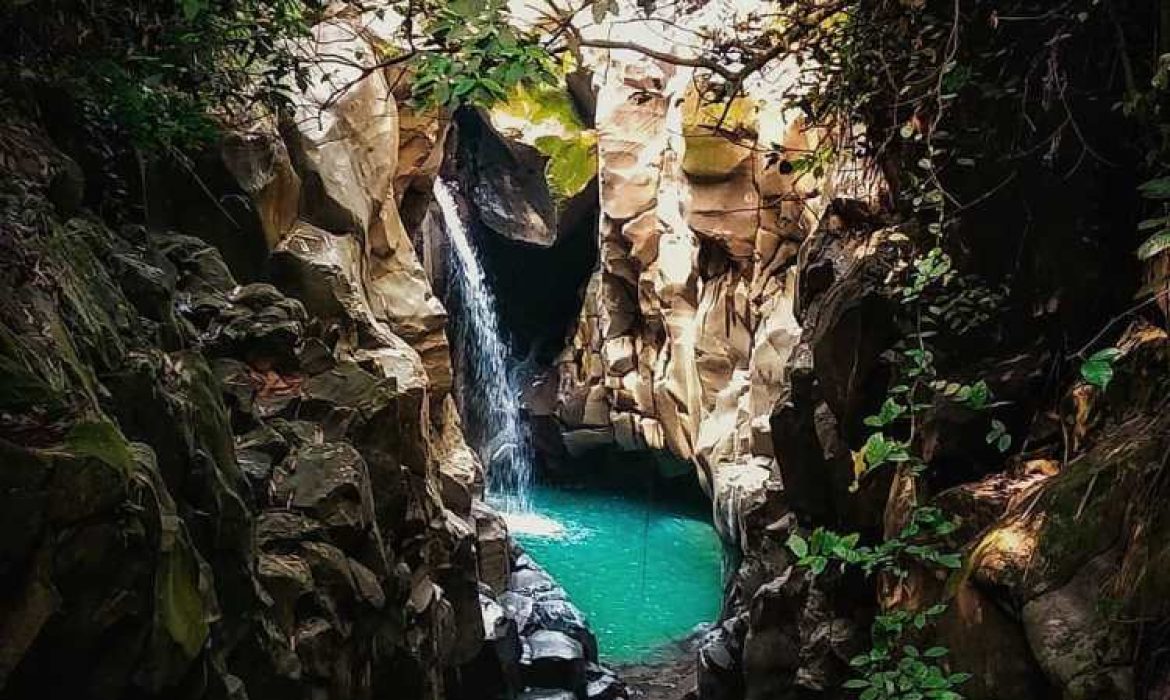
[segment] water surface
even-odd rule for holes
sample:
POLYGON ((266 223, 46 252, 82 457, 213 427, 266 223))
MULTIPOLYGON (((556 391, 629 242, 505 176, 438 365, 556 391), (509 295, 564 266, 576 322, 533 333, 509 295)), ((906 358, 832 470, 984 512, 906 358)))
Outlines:
POLYGON ((512 525, 513 534, 542 566, 554 576, 585 615, 598 638, 604 662, 625 663, 649 660, 666 645, 688 635, 697 624, 713 621, 718 615, 721 597, 721 546, 704 510, 642 498, 630 498, 630 494, 593 488, 537 486, 531 491, 533 512, 512 525))

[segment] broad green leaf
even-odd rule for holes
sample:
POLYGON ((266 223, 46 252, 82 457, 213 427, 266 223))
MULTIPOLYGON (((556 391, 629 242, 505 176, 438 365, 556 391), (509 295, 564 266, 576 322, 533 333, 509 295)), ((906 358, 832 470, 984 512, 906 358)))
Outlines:
POLYGON ((808 544, 806 540, 796 533, 792 533, 786 541, 787 546, 797 557, 802 558, 808 555, 808 544))
POLYGON ((1113 362, 1120 356, 1121 351, 1116 348, 1106 348, 1095 353, 1091 356, 1081 365, 1080 372, 1085 381, 1104 390, 1109 384, 1114 376, 1113 362))

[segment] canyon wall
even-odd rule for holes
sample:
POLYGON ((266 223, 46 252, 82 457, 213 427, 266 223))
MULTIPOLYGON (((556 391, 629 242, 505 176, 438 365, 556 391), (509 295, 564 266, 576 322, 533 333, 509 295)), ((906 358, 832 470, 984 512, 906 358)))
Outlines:
POLYGON ((441 698, 459 692, 460 670, 485 651, 480 582, 507 576, 506 536, 497 516, 477 502, 482 467, 463 441, 452 399, 445 316, 403 228, 398 205, 410 189, 427 189, 441 159, 445 120, 400 109, 402 76, 372 67, 381 19, 345 9, 314 29, 302 50, 327 58, 315 65, 288 121, 233 128, 191 169, 160 170, 146 178, 149 228, 116 226, 83 207, 88 175, 33 121, 8 110, 0 132, 3 179, 3 392, 0 433, 5 466, 0 475, 0 697, 441 698), (261 269, 273 283, 253 281, 261 269))
MULTIPOLYGON (((1124 372, 1142 379, 1101 390, 1082 381, 1054 385, 1052 368, 1069 337, 1100 341, 1093 324, 1110 324, 1105 296, 1086 292, 1096 284, 1137 284, 1117 277, 1116 242, 1100 238, 1123 213, 1090 197, 1072 214, 1067 199, 1095 183, 1091 170, 1062 180, 1046 173, 1016 188, 963 228, 957 243, 990 278, 1003 273, 986 264, 1005 226, 1020 235, 1018 265, 1034 272, 1004 304, 991 332, 961 332, 946 361, 958 381, 987 383, 997 402, 990 416, 1004 423, 1016 445, 1005 458, 986 439, 988 417, 939 401, 925 418, 923 439, 931 477, 887 469, 856 483, 856 461, 895 369, 887 354, 899 337, 900 302, 893 284, 912 263, 914 229, 897 225, 874 165, 818 157, 818 136, 783 108, 782 94, 794 84, 793 66, 780 62, 730 104, 700 105, 693 69, 635 51, 583 49, 583 64, 593 83, 599 203, 598 264, 583 293, 582 311, 556 367, 555 400, 546 381, 529 406, 536 415, 554 418, 567 454, 586 457, 593 450, 664 451, 691 462, 712 502, 712 522, 739 555, 726 594, 723 618, 699 650, 699 698, 847 697, 848 660, 866 648, 870 622, 878 610, 921 611, 940 601, 950 605, 931 639, 951 649, 950 667, 974 674, 962 690, 969 699, 1155 697, 1165 686, 1166 666, 1155 659, 1158 644, 1092 601, 1103 599, 1161 620, 1166 606, 1153 602, 1168 580, 1159 570, 1165 551, 1146 534, 1164 527, 1166 510, 1152 490, 1139 497, 1139 482, 1157 480, 1168 436, 1155 395, 1165 395, 1166 334, 1137 321, 1119 341, 1124 372), (789 535, 825 527, 875 540, 897 536, 916 504, 937 506, 959 526, 946 543, 965 558, 957 573, 921 568, 900 581, 836 573, 813 577, 784 546, 789 535), (1034 230, 1016 230, 1040 211, 1050 218, 1034 230)), ((585 35, 627 40, 685 57, 689 49, 660 24, 617 21, 585 35)), ((963 311, 964 323, 980 324, 973 307, 963 311)), ((686 27, 712 18, 681 16, 686 27)))

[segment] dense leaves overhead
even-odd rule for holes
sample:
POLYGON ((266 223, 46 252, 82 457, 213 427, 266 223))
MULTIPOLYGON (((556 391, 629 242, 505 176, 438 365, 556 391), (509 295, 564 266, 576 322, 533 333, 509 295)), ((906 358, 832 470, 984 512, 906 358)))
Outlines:
POLYGON ((318 10, 316 3, 299 0, 123 0, 93 3, 80 0, 7 0, 0 26, 6 39, 0 51, 0 79, 7 88, 20 87, 63 92, 74 101, 92 122, 125 133, 141 146, 170 148, 213 136, 210 113, 246 115, 281 105, 288 81, 299 73, 288 40, 305 35, 318 10))

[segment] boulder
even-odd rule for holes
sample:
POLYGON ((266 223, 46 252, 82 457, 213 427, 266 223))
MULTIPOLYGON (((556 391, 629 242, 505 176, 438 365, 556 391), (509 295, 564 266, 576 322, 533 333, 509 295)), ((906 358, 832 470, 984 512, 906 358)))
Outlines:
POLYGON ((1117 571, 1117 557, 1106 554, 1094 559, 1081 569, 1068 584, 1039 596, 1026 604, 1022 612, 1022 619, 1027 638, 1038 662, 1055 686, 1062 688, 1065 700, 1092 700, 1098 698, 1134 698, 1133 655, 1133 638, 1118 623, 1107 619, 1101 612, 1102 586, 1111 574, 1117 571))
POLYGON ((332 536, 350 542, 374 524, 374 503, 366 464, 355 448, 345 443, 327 443, 318 445, 307 445, 295 451, 276 471, 272 486, 272 498, 274 503, 311 514, 326 527, 332 536))
POLYGON ((511 240, 541 247, 551 247, 559 241, 563 233, 573 229, 591 209, 590 185, 596 175, 597 139, 595 132, 587 127, 566 87, 536 86, 518 88, 504 100, 463 123, 463 128, 473 133, 462 173, 471 203, 480 221, 493 231, 511 240))
POLYGON ((480 600, 484 631, 484 644, 477 657, 464 668, 465 686, 477 695, 486 697, 511 696, 521 687, 520 672, 520 662, 522 646, 516 623, 490 595, 481 592, 480 600))
POLYGON ((587 681, 585 693, 586 700, 626 700, 629 696, 629 692, 625 683, 609 668, 592 662, 588 664, 586 673, 587 681))
POLYGON ((523 654, 521 658, 521 665, 524 682, 530 686, 541 688, 559 688, 579 693, 584 690, 586 683, 586 671, 587 661, 584 650, 580 643, 564 633, 550 630, 539 630, 523 638, 523 654))
POLYGON ((962 686, 963 695, 974 700, 993 700, 1006 697, 1036 698, 1051 697, 1053 692, 1036 660, 1024 631, 1019 622, 1000 609, 994 600, 969 581, 962 581, 958 585, 946 611, 936 623, 937 644, 949 649, 948 660, 952 667, 972 674, 972 678, 962 686))
POLYGON ((550 630, 564 633, 580 644, 588 661, 596 662, 598 658, 598 646, 597 641, 582 612, 572 603, 566 599, 544 599, 535 600, 528 624, 542 630, 550 630))
POLYGON ((517 700, 578 700, 578 695, 573 691, 543 688, 530 688, 521 693, 517 696, 517 700))
POLYGON ((697 679, 699 700, 733 700, 744 697, 744 680, 742 666, 742 637, 745 620, 741 618, 731 618, 706 633, 700 642, 697 653, 697 679))
POLYGON ((508 587, 510 576, 510 558, 508 548, 508 531, 506 522, 500 514, 481 501, 475 501, 471 508, 471 515, 475 523, 479 577, 496 595, 503 594, 508 587))

